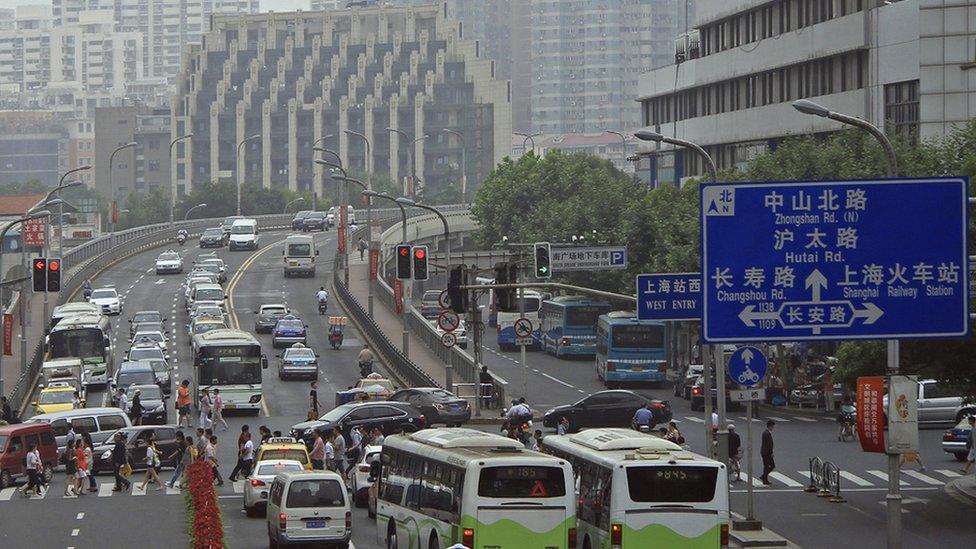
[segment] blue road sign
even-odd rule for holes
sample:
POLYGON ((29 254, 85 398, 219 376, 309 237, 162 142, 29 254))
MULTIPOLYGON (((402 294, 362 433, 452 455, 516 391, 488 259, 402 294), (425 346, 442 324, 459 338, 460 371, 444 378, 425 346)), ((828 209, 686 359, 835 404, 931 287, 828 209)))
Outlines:
POLYGON ((701 186, 703 322, 703 340, 714 343, 729 342, 960 337, 968 335, 968 255, 967 250, 968 178, 893 179, 856 181, 711 184, 701 186))
POLYGON ((626 248, 621 250, 610 250, 610 266, 626 266, 626 248))
POLYGON ((752 387, 760 383, 766 376, 768 365, 768 360, 762 351, 755 347, 739 347, 730 357, 728 366, 729 376, 740 385, 746 387, 752 387))
POLYGON ((701 320, 701 275, 697 273, 669 273, 667 274, 642 274, 637 276, 637 289, 638 319, 643 320, 675 321, 686 320, 701 320))

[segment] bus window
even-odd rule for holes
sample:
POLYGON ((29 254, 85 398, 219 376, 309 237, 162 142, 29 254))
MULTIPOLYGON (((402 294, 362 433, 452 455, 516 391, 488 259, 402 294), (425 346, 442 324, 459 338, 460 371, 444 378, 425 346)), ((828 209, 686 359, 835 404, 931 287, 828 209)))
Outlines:
POLYGON ((612 347, 617 348, 659 348, 663 347, 664 331, 662 327, 658 326, 636 325, 617 325, 612 327, 613 335, 612 347))
POLYGON ((657 466, 632 466, 627 468, 627 477, 630 499, 635 502, 699 503, 712 501, 715 495, 716 483, 718 469, 714 467, 657 466))
POLYGON ((556 467, 534 466, 508 466, 504 467, 488 467, 482 470, 479 480, 478 496, 500 498, 539 498, 564 496, 566 488, 562 469, 556 467))

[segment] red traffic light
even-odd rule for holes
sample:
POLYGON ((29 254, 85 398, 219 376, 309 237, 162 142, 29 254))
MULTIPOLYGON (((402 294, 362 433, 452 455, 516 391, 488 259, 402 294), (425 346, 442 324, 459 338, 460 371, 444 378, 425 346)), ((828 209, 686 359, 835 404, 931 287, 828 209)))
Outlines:
POLYGON ((409 247, 405 246, 403 246, 399 248, 399 252, 401 256, 407 257, 409 253, 409 247))
POLYGON ((426 251, 423 247, 419 247, 414 249, 414 256, 416 259, 421 260, 425 258, 426 256, 426 251))
POLYGON ((58 271, 60 268, 60 262, 57 260, 50 260, 48 263, 48 269, 51 271, 58 271))
POLYGON ((46 267, 46 262, 44 259, 40 259, 36 261, 35 260, 34 267, 35 270, 44 271, 46 267))

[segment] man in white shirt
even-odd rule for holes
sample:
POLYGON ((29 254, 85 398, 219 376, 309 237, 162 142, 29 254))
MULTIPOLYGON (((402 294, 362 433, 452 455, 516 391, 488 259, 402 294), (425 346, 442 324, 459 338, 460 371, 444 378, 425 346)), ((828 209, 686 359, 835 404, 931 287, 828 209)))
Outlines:
POLYGON ((120 388, 119 387, 116 399, 117 399, 117 404, 118 408, 119 408, 125 412, 128 412, 127 407, 128 401, 127 396, 124 389, 120 388))
POLYGON ((242 473, 245 478, 250 476, 254 461, 254 445, 251 437, 251 433, 247 432, 245 435, 246 440, 242 448, 242 456, 243 466, 242 473))
POLYGON ((330 433, 326 436, 325 449, 325 465, 327 470, 333 471, 337 471, 335 460, 335 452, 333 444, 334 435, 330 433))

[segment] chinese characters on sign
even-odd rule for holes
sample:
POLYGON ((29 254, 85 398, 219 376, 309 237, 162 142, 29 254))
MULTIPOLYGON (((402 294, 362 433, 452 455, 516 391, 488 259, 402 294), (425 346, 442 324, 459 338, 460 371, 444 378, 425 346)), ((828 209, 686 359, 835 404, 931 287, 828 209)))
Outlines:
POLYGON ((627 254, 626 247, 551 247, 551 267, 553 272, 586 271, 600 270, 623 269, 627 267, 627 254))
POLYGON ((937 178, 925 180, 889 180, 834 182, 711 184, 702 186, 704 338, 710 342, 781 341, 965 336, 968 332, 967 180, 963 178, 937 178))
POLYGON ((885 453, 883 402, 884 388, 884 376, 874 376, 872 377, 858 377, 856 386, 857 422, 858 437, 864 452, 885 453))
POLYGON ((395 313, 402 316, 403 312, 403 285, 401 279, 395 279, 394 284, 395 313))
POLYGON ((26 220, 22 225, 23 242, 26 247, 42 248, 45 244, 46 228, 46 219, 40 218, 26 220))
POLYGON ((646 274, 638 275, 636 284, 637 292, 638 316, 639 320, 662 320, 666 321, 695 320, 701 320, 701 277, 699 273, 670 273, 668 274, 646 274))

